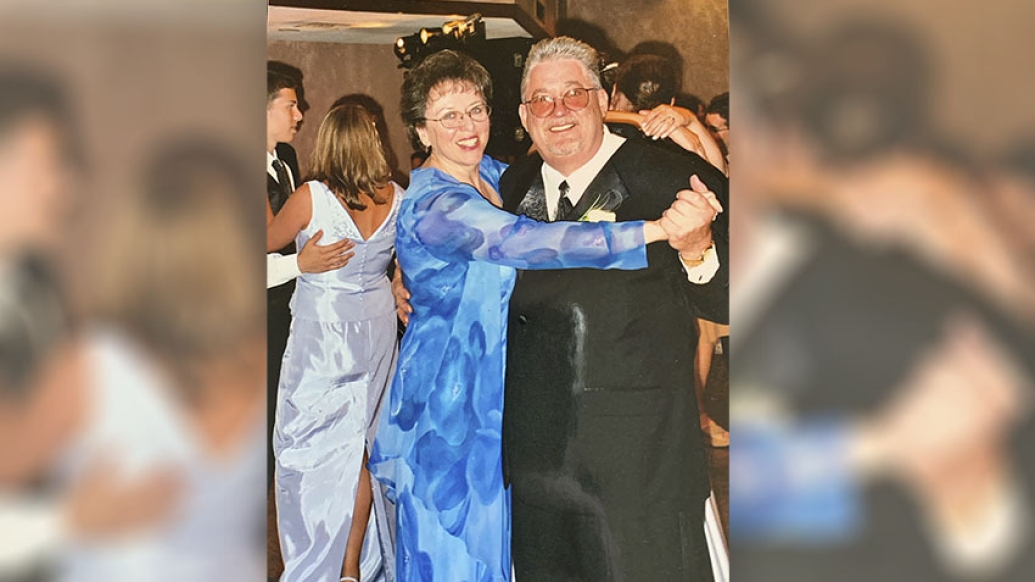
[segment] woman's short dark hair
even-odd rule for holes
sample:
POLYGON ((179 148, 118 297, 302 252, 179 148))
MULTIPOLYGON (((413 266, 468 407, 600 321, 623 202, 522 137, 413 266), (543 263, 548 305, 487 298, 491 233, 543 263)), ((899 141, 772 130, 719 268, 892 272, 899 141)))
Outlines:
POLYGON ((421 150, 425 149, 418 136, 417 128, 424 126, 426 109, 432 90, 444 82, 451 82, 469 84, 489 102, 492 98, 492 83, 489 73, 478 61, 463 53, 446 49, 433 54, 409 71, 402 85, 401 116, 414 147, 421 150))

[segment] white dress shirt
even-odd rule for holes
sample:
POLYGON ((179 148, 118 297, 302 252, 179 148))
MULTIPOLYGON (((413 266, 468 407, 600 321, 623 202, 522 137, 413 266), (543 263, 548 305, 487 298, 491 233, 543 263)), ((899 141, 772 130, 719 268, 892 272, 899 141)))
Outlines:
POLYGON ((276 253, 267 253, 267 289, 281 285, 298 277, 301 273, 297 260, 297 254, 283 255, 276 253))
MULTIPOLYGON (((556 209, 560 196, 559 187, 562 182, 567 182, 569 189, 567 196, 573 206, 577 205, 587 188, 614 154, 625 143, 625 138, 612 133, 605 127, 604 139, 596 154, 585 164, 566 176, 544 162, 541 171, 544 185, 547 210, 550 220, 555 220, 556 209)), ((696 284, 705 284, 710 282, 720 267, 719 260, 716 251, 706 253, 704 262, 698 265, 690 266, 680 257, 689 280, 696 284)))
MULTIPOLYGON (((297 254, 283 255, 276 253, 267 253, 267 289, 278 286, 298 277, 301 273, 297 260, 297 254)), ((273 166, 273 161, 278 159, 275 152, 267 152, 267 173, 277 181, 277 173, 273 166)), ((292 181, 291 188, 293 192, 295 179, 289 166, 284 164, 288 177, 292 181)))
POLYGON ((619 149, 626 139, 605 129, 604 139, 597 153, 585 164, 566 177, 558 171, 544 162, 542 166, 542 175, 544 183, 547 209, 550 220, 556 220, 556 208, 560 197, 559 186, 561 182, 566 181, 569 187, 568 196, 573 206, 577 205, 587 188, 618 149, 619 149))

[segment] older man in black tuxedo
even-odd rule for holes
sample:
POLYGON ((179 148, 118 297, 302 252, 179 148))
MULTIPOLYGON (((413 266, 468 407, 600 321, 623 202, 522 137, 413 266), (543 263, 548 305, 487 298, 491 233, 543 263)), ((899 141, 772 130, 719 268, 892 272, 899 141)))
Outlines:
POLYGON ((661 216, 678 196, 682 201, 669 211, 695 217, 690 226, 677 228, 674 221, 663 221, 673 240, 648 246, 649 267, 641 271, 521 271, 510 306, 504 430, 505 471, 513 492, 513 554, 518 580, 651 580, 682 581, 713 580, 703 526, 709 486, 694 394, 695 314, 720 323, 728 320, 728 242, 726 213, 716 214, 727 202, 727 178, 702 158, 672 153, 608 133, 603 122, 608 98, 599 81, 596 51, 581 42, 563 37, 537 43, 526 61, 519 114, 539 154, 510 168, 500 182, 505 209, 541 220, 639 220, 661 216))

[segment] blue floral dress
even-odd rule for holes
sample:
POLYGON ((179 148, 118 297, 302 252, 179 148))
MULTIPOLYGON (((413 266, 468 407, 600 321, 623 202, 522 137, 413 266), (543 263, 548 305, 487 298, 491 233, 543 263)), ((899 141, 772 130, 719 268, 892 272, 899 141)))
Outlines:
MULTIPOLYGON (((410 186, 400 208, 397 226, 396 251, 414 311, 400 347, 399 364, 380 423, 370 460, 371 472, 388 487, 389 495, 397 504, 396 571, 399 582, 494 582, 510 580, 510 496, 503 486, 501 436, 508 304, 518 269, 606 268, 639 269, 647 266, 642 222, 608 223, 542 223, 503 211, 482 197, 476 189, 430 167, 412 171, 410 186)), ((505 165, 484 156, 479 168, 482 179, 496 188, 505 165)))

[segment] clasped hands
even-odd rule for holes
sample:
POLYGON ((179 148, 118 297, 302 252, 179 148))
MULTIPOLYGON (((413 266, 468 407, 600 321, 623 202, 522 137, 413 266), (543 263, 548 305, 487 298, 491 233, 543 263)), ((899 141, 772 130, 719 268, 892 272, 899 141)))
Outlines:
MULTIPOLYGON (((693 174, 689 182, 690 189, 679 191, 673 203, 658 220, 646 222, 644 230, 646 243, 667 239, 670 246, 678 251, 685 261, 693 262, 700 260, 705 251, 712 245, 711 224, 723 209, 716 196, 697 176, 693 174)), ((401 272, 396 261, 396 268, 392 283, 392 290, 396 305, 397 316, 404 324, 408 324, 409 316, 413 311, 409 300, 411 296, 403 283, 401 272)))
MULTIPOLYGON (((723 209, 715 194, 696 175, 690 177, 689 189, 679 191, 673 203, 654 224, 663 231, 663 236, 658 232, 656 240, 667 240, 670 246, 679 252, 684 261, 692 262, 701 260, 704 253, 712 244, 712 223, 723 209)), ((653 238, 648 234, 648 243, 653 238)))

